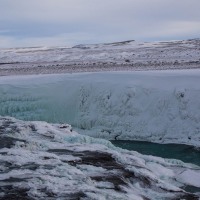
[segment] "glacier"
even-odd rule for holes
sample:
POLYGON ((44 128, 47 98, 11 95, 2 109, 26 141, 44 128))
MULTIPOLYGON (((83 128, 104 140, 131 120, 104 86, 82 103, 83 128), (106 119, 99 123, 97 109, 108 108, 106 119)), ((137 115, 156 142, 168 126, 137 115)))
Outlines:
POLYGON ((187 187, 191 187, 200 188, 200 167, 192 164, 187 164, 178 160, 158 158, 158 157, 142 155, 134 151, 123 150, 114 146, 107 140, 81 135, 72 130, 71 126, 67 124, 50 124, 46 122, 36 121, 23 121, 8 117, 0 117, 0 200, 21 199, 31 200, 38 199, 58 199, 62 200, 66 199, 101 200, 105 199, 110 200, 116 199, 117 200, 144 200, 148 199, 161 200, 189 199, 198 200, 200 196, 200 193, 191 193, 187 191, 187 187))
POLYGON ((10 76, 0 77, 0 115, 5 116, 11 116, 19 119, 26 120, 46 121, 52 123, 70 123, 79 133, 98 138, 102 138, 112 140, 133 140, 148 141, 160 143, 181 143, 200 147, 200 70, 169 70, 167 71, 126 72, 77 73, 73 74, 36 75, 22 76, 10 76))

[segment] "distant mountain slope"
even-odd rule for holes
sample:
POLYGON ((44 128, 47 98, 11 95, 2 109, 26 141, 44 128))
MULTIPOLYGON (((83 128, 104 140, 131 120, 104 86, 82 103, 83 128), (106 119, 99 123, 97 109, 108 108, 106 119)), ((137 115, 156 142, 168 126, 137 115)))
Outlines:
POLYGON ((181 69, 200 68, 200 39, 191 39, 191 40, 159 42, 137 42, 133 40, 121 42, 102 44, 81 45, 77 45, 73 47, 52 47, 48 48, 46 47, 24 48, 0 49, 0 75, 14 74, 45 73, 81 72, 82 71, 92 71, 135 70, 164 69, 181 69))

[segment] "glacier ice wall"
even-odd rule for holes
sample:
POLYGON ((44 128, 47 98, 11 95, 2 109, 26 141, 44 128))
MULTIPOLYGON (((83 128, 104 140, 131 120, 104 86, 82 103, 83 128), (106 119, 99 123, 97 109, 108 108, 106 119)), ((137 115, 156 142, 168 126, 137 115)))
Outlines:
POLYGON ((59 123, 66 122, 77 128, 82 133, 93 136, 109 139, 141 140, 152 141, 162 143, 185 143, 200 146, 200 70, 189 70, 191 71, 135 72, 118 72, 96 73, 73 74, 61 75, 44 75, 20 77, 0 77, 0 115, 6 115, 15 117, 26 120, 43 120, 48 122, 59 123))

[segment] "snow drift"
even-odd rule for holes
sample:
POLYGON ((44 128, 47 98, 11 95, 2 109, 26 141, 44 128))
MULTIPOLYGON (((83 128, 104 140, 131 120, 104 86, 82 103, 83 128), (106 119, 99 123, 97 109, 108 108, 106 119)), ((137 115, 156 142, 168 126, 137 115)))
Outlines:
POLYGON ((0 77, 0 115, 7 115, 26 120, 42 120, 50 122, 65 122, 69 123, 81 133, 96 137, 110 139, 137 140, 143 140, 164 143, 182 143, 200 146, 200 70, 185 70, 183 71, 130 72, 89 73, 60 75, 44 75, 21 77, 0 77))

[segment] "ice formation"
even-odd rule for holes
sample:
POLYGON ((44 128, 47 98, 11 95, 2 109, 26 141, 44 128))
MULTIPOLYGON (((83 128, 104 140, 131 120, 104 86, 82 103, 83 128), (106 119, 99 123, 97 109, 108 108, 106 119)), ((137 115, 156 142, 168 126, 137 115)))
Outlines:
POLYGON ((0 77, 0 115, 7 116, 11 116, 25 120, 41 120, 56 123, 69 123, 81 133, 96 137, 108 139, 139 140, 151 141, 161 143, 182 143, 200 147, 200 70, 180 70, 178 71, 118 72, 70 74, 62 75, 44 75, 20 77, 16 76, 6 77, 0 77))
POLYGON ((109 141, 103 140, 81 135, 73 131, 70 125, 66 124, 49 124, 45 122, 26 122, 7 117, 0 117, 0 195, 0 199, 5 200, 16 198, 29 200, 36 199, 91 199, 95 200, 106 199, 134 200, 151 199, 191 199, 196 200, 200 197, 198 193, 194 194, 184 191, 188 187, 200 188, 200 167, 193 165, 184 163, 180 161, 142 155, 136 152, 124 150, 113 146, 109 141))

